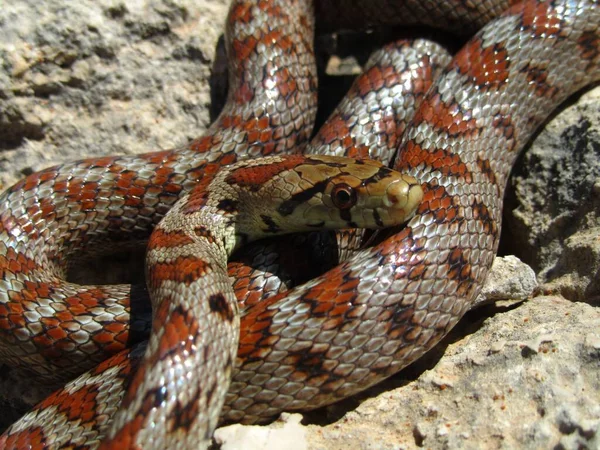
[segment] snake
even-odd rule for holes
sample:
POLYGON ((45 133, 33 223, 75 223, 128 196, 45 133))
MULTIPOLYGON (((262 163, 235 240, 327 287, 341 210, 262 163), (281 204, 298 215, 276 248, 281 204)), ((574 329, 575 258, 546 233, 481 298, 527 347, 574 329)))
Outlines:
MULTIPOLYGON (((459 1, 421 4, 380 0, 372 3, 359 15, 365 24, 375 26, 381 12, 385 22, 400 11, 405 20, 460 29, 459 18, 466 16, 476 28, 488 23, 457 53, 423 97, 400 140, 393 168, 419 181, 424 196, 407 226, 388 235, 377 245, 354 252, 345 262, 307 283, 254 304, 241 316, 239 347, 220 415, 222 422, 258 423, 285 411, 313 409, 350 396, 394 374, 432 348, 468 310, 480 290, 498 246, 503 196, 508 176, 523 146, 548 116, 566 97, 599 79, 600 7, 597 1, 587 0, 464 3, 459 1)), ((33 174, 7 191, 2 198, 2 283, 12 286, 1 294, 3 339, 22 346, 3 350, 2 359, 15 365, 32 363, 33 369, 46 375, 57 371, 39 346, 49 340, 26 307, 32 303, 45 306, 50 295, 84 299, 96 306, 99 298, 123 314, 117 288, 78 287, 63 281, 65 261, 88 244, 101 242, 107 234, 125 231, 136 236, 152 229, 174 204, 214 172, 238 160, 239 144, 250 158, 299 148, 307 141, 314 116, 312 42, 313 16, 330 15, 344 26, 349 18, 329 11, 348 11, 340 2, 312 2, 235 1, 227 21, 232 84, 226 108, 207 134, 181 149, 132 157, 99 158, 70 164, 33 174), (285 124, 269 113, 291 107, 285 124), (282 66, 255 55, 266 49, 282 66), (109 206, 114 197, 116 205, 104 215, 98 205, 109 206)), ((5 447, 74 445, 153 448, 135 441, 151 429, 152 412, 181 407, 178 415, 157 418, 166 425, 155 442, 159 449, 168 437, 185 436, 187 445, 205 445, 210 431, 187 435, 199 418, 194 408, 185 409, 186 389, 180 397, 165 396, 172 385, 141 393, 142 405, 132 414, 118 409, 123 397, 125 405, 134 403, 135 382, 126 382, 136 359, 160 356, 151 344, 118 353, 59 390, 13 426, 0 439, 5 447), (115 396, 112 391, 128 383, 130 389, 115 396)), ((180 371, 174 385, 185 386, 189 373, 180 371)), ((78 359, 61 348, 58 360, 78 359)), ((191 386, 202 386, 202 380, 193 380, 191 386)), ((125 330, 117 320, 116 333, 125 330)))

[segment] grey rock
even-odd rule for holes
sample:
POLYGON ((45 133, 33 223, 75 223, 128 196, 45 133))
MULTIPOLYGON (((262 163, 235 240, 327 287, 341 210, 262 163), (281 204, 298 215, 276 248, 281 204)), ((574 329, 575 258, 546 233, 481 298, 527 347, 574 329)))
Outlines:
POLYGON ((535 272, 529 266, 513 255, 509 255, 504 257, 496 257, 480 294, 475 302, 474 307, 501 300, 525 300, 531 296, 538 285, 535 272))
POLYGON ((447 345, 442 358, 430 369, 399 387, 369 398, 335 422, 324 427, 310 426, 309 441, 311 449, 429 448, 434 449, 461 448, 474 449, 497 448, 597 448, 600 418, 600 392, 598 381, 600 312, 588 304, 571 302, 558 297, 538 297, 486 320, 475 332, 447 345), (501 340, 502 346, 494 346, 501 340))
POLYGON ((0 115, 0 183, 6 188, 25 175, 51 165, 85 157, 140 153, 179 146, 200 135, 210 122, 210 78, 217 40, 222 33, 229 0, 218 0, 209 2, 154 0, 138 2, 66 2, 57 0, 44 2, 12 0, 4 3, 0 11, 0 115))
POLYGON ((559 293, 570 299, 600 304, 600 188, 600 89, 594 89, 583 95, 578 102, 568 107, 545 127, 523 157, 511 180, 512 188, 505 221, 511 237, 506 240, 505 251, 516 255, 535 269, 543 291, 559 293))
MULTIPOLYGON (((0 182, 5 188, 29 172, 82 157, 137 153, 179 146, 200 134, 210 124, 210 76, 223 70, 215 60, 215 45, 222 32, 228 1, 154 0, 131 2, 84 0, 80 2, 8 0, 0 10, 0 182)), ((517 305, 480 308, 468 315, 438 349, 397 376, 342 405, 333 406, 306 419, 329 425, 309 425, 303 428, 309 449, 488 448, 599 448, 600 392, 598 369, 600 362, 600 314, 597 308, 556 297, 538 297, 517 305)), ((597 303, 599 260, 598 201, 600 190, 598 167, 598 120, 600 89, 595 89, 548 124, 521 162, 520 167, 540 166, 539 173, 530 168, 513 178, 514 193, 507 216, 502 248, 505 254, 515 254, 533 268, 545 292, 557 292, 568 298, 597 303)), ((14 421, 25 408, 44 396, 48 389, 17 374, 0 371, 0 417, 4 426, 14 421)), ((508 270, 498 277, 509 284, 489 290, 488 298, 528 298, 533 285, 528 271, 505 258, 508 270)), ((278 447, 273 437, 271 448, 278 447)))
POLYGON ((244 426, 236 424, 220 428, 215 433, 214 439, 222 450, 234 450, 242 448, 246 450, 268 450, 274 448, 284 448, 287 450, 308 450, 307 435, 307 428, 301 425, 302 414, 292 414, 282 413, 280 419, 266 426, 244 426))

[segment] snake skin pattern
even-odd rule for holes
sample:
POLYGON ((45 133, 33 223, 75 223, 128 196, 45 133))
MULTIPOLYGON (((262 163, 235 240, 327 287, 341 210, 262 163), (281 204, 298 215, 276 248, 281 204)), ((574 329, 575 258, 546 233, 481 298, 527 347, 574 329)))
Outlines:
MULTIPOLYGON (((400 370, 437 343, 468 309, 487 273, 498 244, 503 193, 509 172, 521 148, 544 119, 565 97, 599 78, 600 8, 597 1, 530 1, 511 6, 505 14, 485 27, 458 53, 424 99, 404 135, 395 166, 420 180, 426 196, 409 226, 370 249, 362 250, 338 267, 287 294, 279 294, 253 306, 241 318, 240 345, 221 421, 252 423, 268 419, 282 411, 317 408, 359 391, 400 370)), ((182 151, 183 166, 171 151, 143 157, 125 169, 126 157, 72 164, 33 175, 4 195, 2 212, 3 262, 3 331, 11 326, 19 331, 3 339, 30 343, 40 327, 35 325, 36 314, 23 315, 25 304, 57 289, 57 279, 64 267, 57 263, 97 237, 92 234, 101 226, 112 232, 152 228, 155 210, 161 216, 185 189, 190 190, 194 175, 172 175, 194 171, 187 165, 196 152, 203 152, 209 172, 237 158, 217 151, 214 161, 206 153, 210 140, 199 139, 182 151), (109 174, 117 183, 103 188, 120 193, 120 213, 85 222, 85 211, 74 215, 86 225, 67 239, 59 233, 60 251, 33 253, 40 244, 57 240, 41 217, 50 217, 62 224, 61 234, 69 221, 46 201, 54 192, 66 192, 65 204, 94 203, 101 174, 109 174), (160 192, 151 185, 149 196, 140 202, 146 183, 125 183, 141 173, 153 179, 164 169, 160 192), (69 192, 69 180, 83 179, 90 187, 69 192), (159 169, 156 174, 145 173, 142 160, 159 169), (123 202, 123 190, 131 189, 129 202, 123 202), (129 215, 137 207, 144 219, 129 215), (169 180, 178 176, 185 188, 169 180), (34 325, 22 326, 31 315, 34 325)), ((121 399, 123 381, 144 349, 140 346, 129 353, 119 353, 53 395, 5 433, 0 442, 9 448, 50 444, 57 435, 78 444, 96 447, 121 399)), ((285 13, 268 2, 260 2, 252 9, 235 2, 228 24, 259 18, 264 10, 273 15, 272 24, 285 13)), ((38 367, 48 367, 36 348, 17 354, 20 350, 3 350, 19 365, 23 353, 38 367)), ((312 15, 298 2, 291 2, 301 10, 286 9, 285 14, 300 13, 293 22, 311 28, 312 15)), ((243 81, 230 97, 230 103, 247 104, 253 97, 243 81)), ((214 137, 235 125, 224 112, 213 129, 214 137)), ((71 300, 81 292, 95 302, 92 291, 62 283, 71 300)), ((190 423, 180 419, 169 425, 184 430, 190 423)), ((249 48, 233 40, 233 52, 249 48)), ((284 140, 303 141, 289 133, 284 140)), ((457 14, 448 14, 451 27, 457 14)), ((474 18, 493 16, 477 12, 474 18)), ((439 5, 461 5, 458 1, 439 5)), ((413 2, 400 3, 408 9, 413 2)))
POLYGON ((112 442, 104 447, 127 448, 131 446, 143 448, 190 448, 208 445, 217 423, 228 386, 239 340, 239 313, 235 296, 226 270, 227 260, 234 250, 247 242, 282 233, 309 231, 315 228, 383 228, 401 224, 413 215, 422 197, 422 190, 414 178, 403 176, 375 161, 326 156, 297 156, 260 158, 226 167, 212 177, 205 175, 188 196, 184 196, 167 214, 154 230, 148 243, 147 274, 154 312, 153 329, 144 360, 137 370, 111 429, 112 442), (202 383, 181 383, 188 373, 202 373, 202 383), (187 421, 186 426, 172 428, 172 422, 187 421))

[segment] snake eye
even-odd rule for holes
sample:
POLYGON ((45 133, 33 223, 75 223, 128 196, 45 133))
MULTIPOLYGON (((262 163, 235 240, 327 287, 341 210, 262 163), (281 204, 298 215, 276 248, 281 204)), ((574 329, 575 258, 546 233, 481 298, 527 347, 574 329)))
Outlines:
POLYGON ((357 195, 355 189, 344 183, 342 183, 337 185, 333 188, 331 196, 334 205, 341 210, 345 210, 353 207, 356 203, 357 199, 357 195))

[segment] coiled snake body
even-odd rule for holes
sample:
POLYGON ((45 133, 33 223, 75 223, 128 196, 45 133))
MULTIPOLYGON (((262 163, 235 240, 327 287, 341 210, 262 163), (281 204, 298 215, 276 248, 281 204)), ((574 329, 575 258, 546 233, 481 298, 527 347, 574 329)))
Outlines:
MULTIPOLYGON (((479 32, 454 58, 425 97, 404 134, 394 166, 419 180, 425 197, 407 227, 371 249, 360 250, 340 266, 302 286, 253 306, 241 319, 240 348, 221 416, 226 421, 256 422, 286 410, 314 408, 355 393, 400 370, 438 342, 469 308, 486 276, 498 244, 502 200, 506 179, 520 149, 551 110, 571 93, 599 78, 600 7, 596 1, 530 1, 515 5, 479 32)), ((252 4, 240 1, 233 4, 228 22, 233 83, 226 109, 206 135, 183 149, 131 158, 108 158, 76 163, 34 174, 5 193, 2 199, 2 323, 3 339, 13 346, 3 350, 3 360, 16 365, 30 363, 47 377, 55 370, 43 347, 48 319, 39 308, 30 308, 32 302, 44 306, 59 301, 69 305, 82 298, 123 315, 129 290, 112 287, 81 287, 62 281, 65 257, 106 236, 147 232, 170 207, 199 181, 242 156, 258 156, 293 148, 307 139, 313 114, 311 43, 312 15, 309 3, 262 1, 252 4), (292 120, 284 124, 273 113, 287 102, 292 120), (256 57, 267 45, 272 59, 256 57)), ((7 431, 0 443, 19 448, 29 443, 50 444, 48 436, 67 436, 74 441, 95 447, 106 432, 105 447, 134 446, 148 438, 160 449, 171 437, 188 436, 186 444, 203 442, 212 430, 196 432, 197 413, 185 390, 172 391, 174 386, 186 386, 188 373, 176 373, 172 384, 143 391, 133 412, 123 408, 109 431, 92 413, 74 417, 60 407, 76 395, 89 405, 75 410, 112 415, 121 398, 111 394, 131 369, 129 356, 122 352, 59 391, 7 431), (164 424, 155 436, 146 435, 148 421, 164 424)), ((428 22, 455 24, 459 14, 484 22, 497 13, 457 2, 440 2, 438 10, 425 11, 428 22)), ((185 314, 165 318, 164 330, 178 322, 188 330, 185 314)), ((397 3, 413 17, 419 6, 409 1, 397 3)), ((83 359, 70 349, 60 349, 59 359, 83 359)), ((156 358, 171 347, 150 346, 149 356, 156 358)), ((394 2, 379 1, 371 10, 393 8, 394 2)), ((135 403, 130 397, 138 384, 134 381, 125 399, 126 406, 135 403)), ((332 126, 320 135, 325 143, 334 134, 332 126)), ((116 320, 113 330, 123 333, 122 321, 116 320)), ((324 12, 330 3, 323 2, 316 5, 324 12)), ((190 383, 201 391, 202 381, 190 383)), ((216 391, 202 393, 209 399, 216 391)), ((167 245, 177 247, 177 238, 167 245)))

